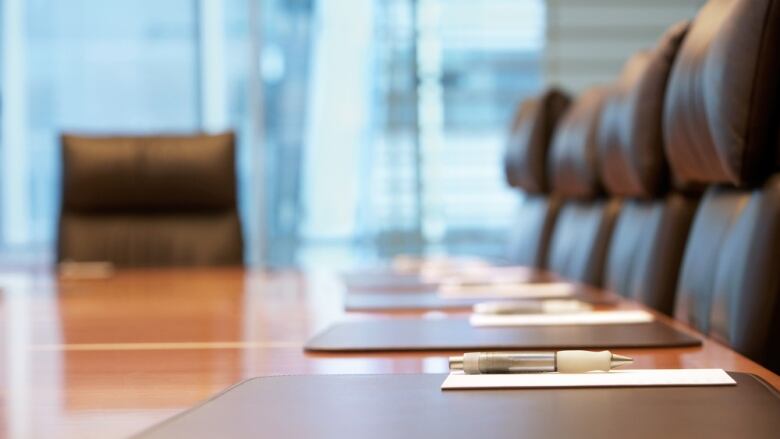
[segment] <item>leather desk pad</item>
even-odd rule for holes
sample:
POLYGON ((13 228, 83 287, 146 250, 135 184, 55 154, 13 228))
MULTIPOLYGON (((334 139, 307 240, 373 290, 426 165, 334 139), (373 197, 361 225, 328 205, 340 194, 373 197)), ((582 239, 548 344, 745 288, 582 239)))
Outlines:
MULTIPOLYGON (((417 310, 454 309, 471 309, 475 303, 497 300, 493 298, 479 299, 442 299, 436 291, 416 293, 408 292, 401 294, 394 292, 375 292, 371 294, 357 293, 347 293, 344 297, 345 310, 350 311, 394 311, 417 310)), ((596 305, 610 305, 616 303, 616 299, 607 295, 593 293, 581 292, 571 298, 581 300, 596 305)))
POLYGON ((729 373, 737 382, 737 386, 689 387, 526 389, 441 391, 439 387, 445 376, 438 374, 382 375, 323 375, 262 377, 244 381, 194 408, 141 433, 137 438, 260 438, 404 438, 561 438, 598 439, 618 437, 635 438, 776 438, 780 428, 780 398, 775 390, 750 374, 729 373))
POLYGON ((308 351, 349 352, 385 351, 419 351, 442 350, 449 351, 519 349, 579 349, 602 348, 679 347, 700 345, 701 341, 658 321, 648 323, 630 324, 551 326, 539 326, 480 328, 471 327, 467 318, 424 319, 420 318, 391 318, 384 319, 348 321, 334 324, 308 341, 304 348, 308 351))

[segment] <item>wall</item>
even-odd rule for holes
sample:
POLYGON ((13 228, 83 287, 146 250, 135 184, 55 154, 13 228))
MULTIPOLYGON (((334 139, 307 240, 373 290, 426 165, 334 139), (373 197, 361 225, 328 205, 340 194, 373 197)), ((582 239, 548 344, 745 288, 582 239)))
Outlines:
POLYGON ((608 82, 616 78, 625 60, 637 50, 653 46, 665 29, 676 22, 693 17, 705 0, 547 0, 546 35, 546 47, 544 61, 545 78, 549 84, 559 84, 577 93, 590 85, 608 82))

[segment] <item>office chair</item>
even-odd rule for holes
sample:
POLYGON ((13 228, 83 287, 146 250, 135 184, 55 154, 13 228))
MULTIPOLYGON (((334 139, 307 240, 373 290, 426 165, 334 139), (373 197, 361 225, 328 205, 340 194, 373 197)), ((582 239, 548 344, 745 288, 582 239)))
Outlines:
POLYGON ((236 199, 235 140, 233 133, 216 135, 176 136, 123 136, 107 137, 62 135, 62 194, 57 251, 57 261, 105 261, 121 267, 220 265, 238 265, 242 264, 243 244, 236 199))

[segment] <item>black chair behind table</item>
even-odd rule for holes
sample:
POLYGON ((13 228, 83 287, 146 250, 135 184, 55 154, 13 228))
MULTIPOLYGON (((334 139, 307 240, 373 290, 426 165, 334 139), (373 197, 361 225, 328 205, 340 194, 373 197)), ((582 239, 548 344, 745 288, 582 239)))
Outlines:
POLYGON ((673 62, 690 24, 686 22, 674 26, 667 31, 653 50, 639 52, 629 59, 605 105, 601 123, 610 126, 600 130, 600 170, 603 182, 609 193, 623 198, 623 204, 613 233, 606 263, 604 285, 609 290, 638 301, 667 314, 672 315, 677 280, 686 240, 698 200, 697 194, 688 194, 670 185, 670 176, 663 149, 662 123, 664 95, 673 62))
POLYGON ((62 204, 59 224, 58 261, 108 261, 120 267, 214 265, 241 265, 243 257, 242 235, 236 200, 235 139, 232 133, 217 135, 135 137, 97 137, 66 135, 62 137, 62 204))
POLYGON ((664 114, 665 147, 673 173, 684 183, 710 183, 693 222, 678 285, 675 312, 676 317, 775 371, 780 372, 780 240, 780 174, 778 166, 778 116, 780 108, 780 53, 777 49, 780 42, 780 0, 709 1, 695 19, 675 61, 667 90, 664 114))
POLYGON ((552 193, 564 200, 556 221, 549 252, 547 269, 567 279, 601 287, 604 263, 615 219, 620 211, 620 200, 605 197, 598 174, 597 146, 600 116, 608 89, 603 87, 594 87, 584 92, 569 108, 559 125, 553 140, 551 154, 548 162, 552 193))
POLYGON ((504 161, 505 175, 508 185, 519 190, 522 199, 510 233, 507 259, 512 264, 540 268, 545 268, 551 235, 560 204, 559 198, 549 196, 549 187, 547 173, 548 150, 554 132, 562 115, 570 103, 570 97, 564 92, 556 88, 550 88, 537 97, 525 100, 520 106, 514 118, 507 143, 504 161))

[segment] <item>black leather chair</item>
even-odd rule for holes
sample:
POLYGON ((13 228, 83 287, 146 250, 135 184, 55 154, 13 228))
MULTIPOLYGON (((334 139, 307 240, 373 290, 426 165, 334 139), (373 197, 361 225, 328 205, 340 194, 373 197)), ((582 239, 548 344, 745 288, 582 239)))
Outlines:
POLYGON ((120 267, 214 265, 241 265, 243 257, 242 235, 236 200, 235 151, 233 133, 218 135, 137 137, 92 137, 69 135, 62 136, 62 202, 59 224, 58 261, 108 261, 120 267))
POLYGON ((688 23, 682 23, 669 28, 654 49, 638 53, 628 60, 605 105, 602 115, 599 146, 601 163, 601 177, 608 192, 614 196, 623 197, 623 205, 614 230, 607 257, 604 286, 612 291, 645 304, 667 314, 672 315, 677 281, 686 240, 699 196, 670 188, 668 168, 663 150, 662 123, 664 95, 673 62, 688 28, 688 23))
POLYGON ((675 61, 667 89, 663 123, 666 152, 673 172, 682 181, 709 184, 693 223, 678 285, 675 312, 676 317, 779 373, 780 370, 780 180, 778 169, 778 118, 780 103, 780 0, 730 0, 708 2, 696 17, 675 61))
POLYGON ((551 87, 539 96, 523 102, 514 118, 505 153, 504 166, 507 183, 512 187, 520 190, 522 199, 510 235, 507 259, 512 264, 541 268, 545 268, 549 244, 560 203, 558 198, 549 196, 549 189, 547 173, 547 158, 552 136, 560 118, 570 103, 570 98, 565 92, 551 87))
POLYGON ((599 87, 590 89, 577 98, 565 114, 555 134, 548 162, 552 193, 564 200, 555 225, 548 258, 548 269, 570 280, 581 282, 601 287, 604 264, 614 223, 620 208, 620 200, 604 197, 598 171, 597 142, 601 110, 609 90, 599 87))

